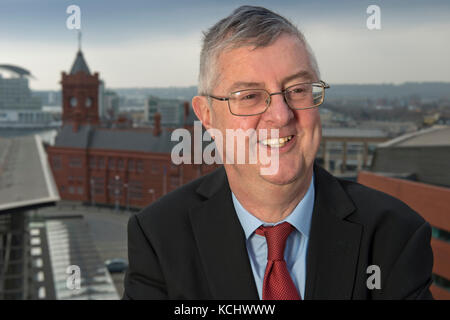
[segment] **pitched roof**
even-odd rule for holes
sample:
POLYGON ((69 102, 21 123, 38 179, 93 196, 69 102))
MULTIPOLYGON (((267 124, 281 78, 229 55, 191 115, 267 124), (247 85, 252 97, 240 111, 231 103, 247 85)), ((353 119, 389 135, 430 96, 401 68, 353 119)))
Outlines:
POLYGON ((46 160, 46 155, 39 135, 28 135, 30 136, 7 138, 8 139, 0 138, 0 162, 1 166, 0 175, 0 212, 4 210, 22 208, 30 206, 43 205, 59 201, 59 195, 50 169, 46 160), (10 161, 4 161, 9 157, 10 161))
POLYGON ((441 125, 437 125, 430 128, 424 129, 414 132, 402 135, 377 146, 380 148, 385 147, 412 147, 435 146, 450 146, 450 126, 441 125))
POLYGON ((351 138, 355 137, 362 138, 386 138, 388 134, 379 129, 352 128, 322 128, 322 135, 325 137, 330 137, 351 138))
POLYGON ((2 64, 1 66, 0 64, 0 69, 4 69, 15 73, 20 76, 28 76, 32 77, 31 72, 21 67, 7 64, 2 64))
POLYGON ((178 143, 170 140, 171 132, 163 130, 160 135, 156 136, 153 134, 153 130, 114 129, 100 129, 95 130, 90 143, 89 148, 96 149, 111 149, 131 151, 151 152, 166 153, 170 153, 174 145, 178 143))
POLYGON ((73 64, 71 69, 70 74, 73 75, 79 72, 83 72, 89 75, 90 75, 90 71, 88 66, 84 58, 83 54, 81 50, 78 50, 76 58, 73 64))
POLYGON ((92 127, 88 125, 80 126, 75 133, 71 124, 68 124, 61 127, 59 132, 55 140, 55 147, 67 147, 97 149, 104 149, 130 151, 152 152, 165 153, 170 153, 173 147, 179 141, 171 141, 171 132, 163 130, 159 136, 154 136, 152 130, 118 129, 112 129, 92 127))
POLYGON ((89 147, 90 136, 91 136, 93 130, 91 126, 79 126, 76 132, 73 131, 73 127, 69 124, 70 125, 64 125, 59 128, 57 136, 55 138, 55 146, 81 148, 85 149, 89 147))

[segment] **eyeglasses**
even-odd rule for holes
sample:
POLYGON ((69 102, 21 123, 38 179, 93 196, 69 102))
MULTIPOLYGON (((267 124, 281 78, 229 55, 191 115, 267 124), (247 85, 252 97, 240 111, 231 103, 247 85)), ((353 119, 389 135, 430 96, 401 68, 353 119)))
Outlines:
POLYGON ((230 93, 228 97, 219 97, 211 95, 206 95, 207 97, 222 101, 227 101, 231 113, 236 116, 249 116, 262 114, 267 110, 270 105, 272 96, 282 94, 286 103, 291 109, 300 110, 309 109, 317 107, 323 103, 325 95, 325 89, 331 88, 328 84, 320 80, 319 82, 307 83, 301 83, 293 85, 279 92, 271 93, 264 89, 246 89, 230 93))

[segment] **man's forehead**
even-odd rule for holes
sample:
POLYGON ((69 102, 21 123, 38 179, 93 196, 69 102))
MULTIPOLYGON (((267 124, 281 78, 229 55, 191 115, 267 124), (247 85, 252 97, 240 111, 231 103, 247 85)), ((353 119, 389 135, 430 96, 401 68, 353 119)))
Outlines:
MULTIPOLYGON (((281 85, 284 86, 293 81, 306 82, 311 82, 315 81, 314 75, 308 70, 300 70, 296 72, 295 71, 291 74, 281 79, 281 85)), ((263 88, 267 85, 263 82, 248 81, 244 81, 236 79, 228 88, 231 92, 241 89, 252 88, 263 88)))
POLYGON ((303 53, 306 51, 305 43, 296 36, 288 34, 281 34, 269 44, 256 46, 255 44, 250 41, 246 44, 245 42, 238 45, 233 45, 222 48, 218 56, 218 60, 223 60, 236 59, 237 56, 239 60, 240 59, 244 59, 253 56, 253 54, 263 50, 267 48, 272 47, 282 42, 285 47, 291 46, 303 53))
POLYGON ((250 74, 244 74, 249 72, 254 73, 264 72, 266 68, 271 65, 273 69, 279 69, 286 59, 285 54, 292 54, 298 57, 298 66, 292 70, 286 70, 285 75, 280 79, 288 81, 292 78, 302 78, 305 80, 313 80, 314 76, 310 65, 309 56, 304 43, 294 36, 285 36, 278 38, 275 42, 268 46, 263 47, 245 46, 223 50, 218 56, 216 62, 217 69, 221 75, 227 74, 228 78, 232 83, 236 82, 235 86, 253 86, 259 84, 258 79, 251 78, 250 74), (240 74, 240 79, 236 78, 237 74, 240 74), (245 69, 245 73, 241 72, 245 69))

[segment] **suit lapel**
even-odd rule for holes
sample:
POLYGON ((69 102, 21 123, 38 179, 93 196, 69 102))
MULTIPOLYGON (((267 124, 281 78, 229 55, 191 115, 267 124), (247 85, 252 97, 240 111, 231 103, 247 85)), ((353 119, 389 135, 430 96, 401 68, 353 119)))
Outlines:
POLYGON ((196 191, 208 198, 202 205, 190 211, 191 224, 209 285, 213 299, 259 299, 246 247, 244 232, 236 215, 224 169, 220 168, 207 178, 196 191))
POLYGON ((307 257, 307 275, 305 299, 351 299, 355 278, 356 269, 362 232, 362 226, 343 219, 356 209, 353 204, 336 179, 320 167, 315 166, 315 200, 311 226, 307 257))
MULTIPOLYGON (((350 199, 337 180, 322 168, 315 166, 315 198, 307 256, 307 267, 305 299, 351 299, 353 290, 362 231, 362 226, 343 219, 355 210, 353 203, 350 199)), ((245 243, 245 236, 234 209, 225 171, 222 167, 209 176, 196 191, 207 199, 202 204, 190 211, 190 219, 193 230, 213 299, 259 299, 245 243)))

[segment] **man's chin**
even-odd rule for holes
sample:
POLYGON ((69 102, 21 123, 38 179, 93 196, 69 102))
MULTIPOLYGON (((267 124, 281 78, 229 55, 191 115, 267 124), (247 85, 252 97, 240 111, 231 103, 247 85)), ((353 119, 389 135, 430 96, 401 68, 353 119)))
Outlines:
POLYGON ((290 184, 295 181, 298 177, 299 175, 298 171, 296 172, 288 171, 288 172, 281 170, 280 169, 277 173, 273 174, 261 174, 261 171, 260 173, 260 177, 264 180, 272 184, 279 185, 285 185, 290 184))

